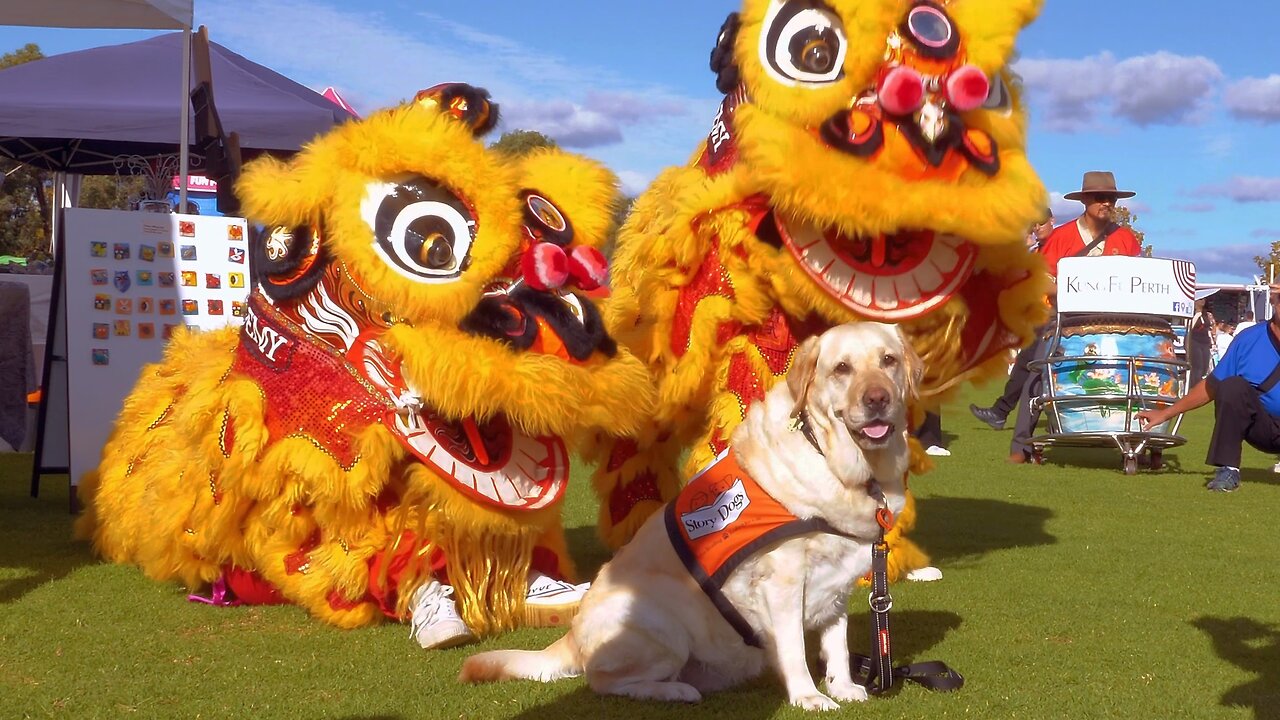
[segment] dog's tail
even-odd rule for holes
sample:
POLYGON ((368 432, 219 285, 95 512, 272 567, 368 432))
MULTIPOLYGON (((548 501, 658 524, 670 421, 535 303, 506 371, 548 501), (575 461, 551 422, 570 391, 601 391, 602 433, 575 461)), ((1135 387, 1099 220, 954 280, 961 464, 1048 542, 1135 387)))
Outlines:
POLYGON ((504 650, 479 653, 464 660, 458 679, 465 683, 479 683, 515 679, 525 679, 547 682, 579 676, 583 671, 580 653, 571 632, 567 634, 543 650, 537 651, 504 650))

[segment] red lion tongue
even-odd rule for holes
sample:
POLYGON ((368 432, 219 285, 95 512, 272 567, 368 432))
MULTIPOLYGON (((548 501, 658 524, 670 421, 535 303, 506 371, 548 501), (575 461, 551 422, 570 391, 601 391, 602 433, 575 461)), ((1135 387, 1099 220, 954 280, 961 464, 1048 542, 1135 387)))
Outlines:
POLYGON ((880 439, 884 437, 889 433, 891 426, 888 422, 878 421, 864 426, 861 431, 863 434, 872 439, 880 439))

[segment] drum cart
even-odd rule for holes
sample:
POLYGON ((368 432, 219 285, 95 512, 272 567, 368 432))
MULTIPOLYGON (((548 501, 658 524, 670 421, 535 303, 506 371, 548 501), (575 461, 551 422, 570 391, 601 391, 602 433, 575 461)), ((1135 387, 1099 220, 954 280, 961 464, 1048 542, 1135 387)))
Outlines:
POLYGON ((1186 443, 1178 433, 1181 415, 1143 431, 1136 416, 1139 411, 1170 406, 1187 393, 1189 364, 1174 353, 1174 327, 1184 325, 1192 312, 1194 291, 1194 266, 1185 261, 1149 258, 1101 257, 1063 259, 1059 266, 1058 313, 1046 340, 1045 356, 1028 364, 1031 371, 1041 373, 1042 393, 1031 400, 1033 410, 1045 413, 1045 433, 1030 437, 1033 463, 1043 463, 1044 449, 1054 446, 1081 447, 1114 447, 1121 452, 1123 473, 1135 475, 1145 452, 1152 470, 1163 466, 1163 450, 1186 443))

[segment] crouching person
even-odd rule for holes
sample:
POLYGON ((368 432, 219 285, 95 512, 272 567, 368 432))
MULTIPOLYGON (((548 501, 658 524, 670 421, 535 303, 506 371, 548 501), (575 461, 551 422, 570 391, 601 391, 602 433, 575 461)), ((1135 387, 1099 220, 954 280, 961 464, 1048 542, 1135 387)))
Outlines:
POLYGON ((1246 442, 1265 453, 1280 453, 1280 359, 1280 300, 1280 285, 1272 285, 1270 295, 1273 312, 1270 322, 1256 325, 1239 332, 1214 370, 1194 386, 1188 394, 1167 408, 1138 412, 1137 417, 1143 430, 1162 423, 1175 416, 1213 402, 1215 411, 1215 424, 1206 463, 1217 467, 1214 475, 1205 486, 1210 490, 1230 493, 1239 487, 1242 444, 1246 442))

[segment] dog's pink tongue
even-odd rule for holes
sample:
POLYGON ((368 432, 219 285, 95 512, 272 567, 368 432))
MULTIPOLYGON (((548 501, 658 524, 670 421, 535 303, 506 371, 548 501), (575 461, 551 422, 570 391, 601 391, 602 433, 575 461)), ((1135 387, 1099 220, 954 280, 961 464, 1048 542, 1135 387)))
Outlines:
POLYGON ((861 431, 868 437, 872 439, 881 439, 887 435, 891 427, 890 423, 880 422, 865 425, 861 431))

